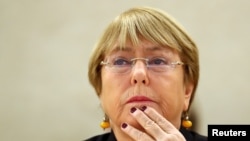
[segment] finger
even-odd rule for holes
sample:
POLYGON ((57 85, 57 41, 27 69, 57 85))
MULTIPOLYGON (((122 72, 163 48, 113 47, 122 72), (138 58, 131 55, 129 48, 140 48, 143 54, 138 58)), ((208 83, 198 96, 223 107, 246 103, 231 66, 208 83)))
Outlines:
POLYGON ((167 120, 160 114, 154 109, 150 107, 143 107, 143 111, 151 120, 155 121, 156 124, 160 126, 159 127, 169 134, 174 133, 178 131, 179 133, 179 130, 171 123, 167 120))
POLYGON ((137 141, 153 141, 153 140, 150 136, 143 132, 142 132, 135 128, 131 126, 126 123, 123 123, 121 127, 122 130, 132 138, 137 141))
POLYGON ((156 138, 160 139, 164 137, 166 133, 161 129, 159 125, 158 125, 144 113, 140 110, 133 108, 131 110, 132 116, 134 116, 134 117, 138 122, 146 131, 148 133, 153 137, 156 139, 156 138))

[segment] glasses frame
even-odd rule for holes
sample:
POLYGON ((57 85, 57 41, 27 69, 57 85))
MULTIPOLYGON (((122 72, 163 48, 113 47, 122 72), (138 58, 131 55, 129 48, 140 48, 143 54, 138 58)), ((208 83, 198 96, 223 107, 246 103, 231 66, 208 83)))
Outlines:
MULTIPOLYGON (((129 60, 132 62, 130 66, 131 69, 128 70, 132 70, 133 67, 137 60, 142 60, 144 61, 147 68, 147 69, 151 68, 148 62, 149 62, 149 59, 147 58, 133 58, 129 60)), ((177 65, 183 65, 185 64, 181 61, 172 61, 174 62, 170 62, 169 65, 170 68, 176 68, 177 65)), ((116 65, 112 65, 108 60, 106 61, 102 61, 101 60, 100 65, 105 66, 109 66, 111 68, 115 66, 116 65)), ((120 73, 120 74, 129 72, 130 71, 126 71, 124 72, 117 72, 115 73, 120 73)), ((163 71, 155 71, 158 72, 165 72, 163 71)))

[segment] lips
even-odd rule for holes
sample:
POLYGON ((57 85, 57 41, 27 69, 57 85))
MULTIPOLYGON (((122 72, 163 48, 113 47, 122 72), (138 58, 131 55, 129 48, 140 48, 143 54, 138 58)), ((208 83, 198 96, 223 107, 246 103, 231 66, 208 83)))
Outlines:
POLYGON ((154 101, 149 98, 145 96, 135 96, 131 98, 125 103, 137 103, 140 102, 138 103, 143 102, 152 102, 154 101))

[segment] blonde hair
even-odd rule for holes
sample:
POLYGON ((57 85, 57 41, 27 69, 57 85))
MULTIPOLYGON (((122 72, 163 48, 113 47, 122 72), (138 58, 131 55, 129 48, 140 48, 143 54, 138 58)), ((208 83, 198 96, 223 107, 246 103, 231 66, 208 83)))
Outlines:
POLYGON ((194 84, 194 88, 190 102, 191 103, 193 99, 198 83, 199 75, 199 65, 198 50, 195 44, 191 38, 187 34, 181 26, 169 15, 161 10, 148 7, 136 7, 128 10, 122 13, 111 22, 106 29, 100 39, 97 43, 94 49, 91 57, 89 63, 89 69, 88 74, 89 80, 91 84, 94 88, 98 96, 100 95, 102 89, 101 78, 101 68, 100 63, 104 58, 108 54, 114 50, 114 46, 117 42, 121 48, 125 46, 126 42, 129 41, 134 45, 138 45, 143 38, 151 42, 164 46, 169 47, 178 52, 182 61, 185 63, 184 72, 184 83, 190 83, 190 82, 194 84))

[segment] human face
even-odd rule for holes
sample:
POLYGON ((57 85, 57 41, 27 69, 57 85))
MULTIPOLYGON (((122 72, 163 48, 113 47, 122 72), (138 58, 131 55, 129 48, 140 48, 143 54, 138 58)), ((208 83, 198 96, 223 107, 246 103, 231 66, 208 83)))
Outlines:
MULTIPOLYGON (((134 107, 139 108, 143 106, 148 106, 153 108, 173 124, 176 128, 180 128, 180 123, 181 115, 183 111, 187 110, 189 103, 189 101, 193 88, 192 84, 184 84, 184 72, 182 66, 177 66, 174 68, 164 72, 155 72, 147 68, 143 60, 137 60, 132 68, 129 72, 124 74, 116 73, 112 72, 107 66, 103 66, 101 73, 102 84, 102 88, 100 96, 101 105, 104 111, 110 119, 111 125, 113 129, 119 129, 121 124, 125 122, 139 129, 144 130, 129 113, 131 108, 134 107)), ((120 56, 128 58, 149 58, 163 56, 169 58, 173 61, 181 61, 179 56, 177 52, 167 47, 162 47, 145 40, 142 40, 140 44, 135 47, 128 41, 125 49, 115 51, 105 57, 107 60, 115 56, 120 56)))

